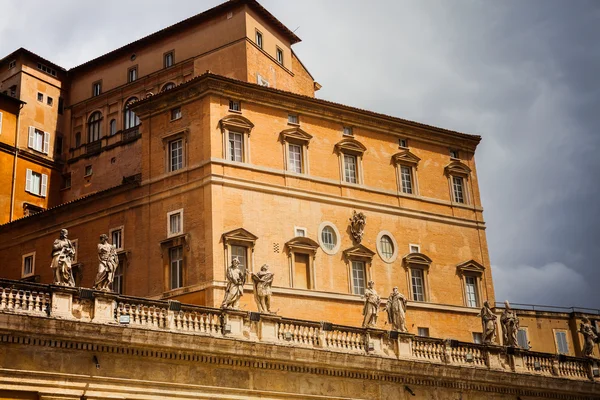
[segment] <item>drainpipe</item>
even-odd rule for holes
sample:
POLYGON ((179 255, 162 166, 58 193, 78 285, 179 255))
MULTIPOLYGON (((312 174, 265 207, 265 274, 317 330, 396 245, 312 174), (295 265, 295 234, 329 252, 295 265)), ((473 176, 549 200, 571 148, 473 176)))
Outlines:
POLYGON ((12 222, 14 218, 14 202, 16 187, 17 168, 17 164, 19 149, 19 142, 20 120, 20 112, 25 104, 21 103, 18 110, 16 122, 15 141, 15 151, 13 167, 13 175, 12 179, 11 190, 10 211, 9 222, 12 222))

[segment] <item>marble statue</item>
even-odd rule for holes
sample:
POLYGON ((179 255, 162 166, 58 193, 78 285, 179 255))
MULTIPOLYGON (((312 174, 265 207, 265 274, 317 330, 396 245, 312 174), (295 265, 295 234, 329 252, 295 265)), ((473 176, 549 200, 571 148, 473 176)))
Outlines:
POLYGON ((74 287, 75 283, 72 271, 72 262, 74 258, 76 250, 72 243, 68 238, 68 231, 65 229, 61 229, 59 239, 56 239, 53 244, 51 268, 53 269, 54 275, 54 284, 57 285, 74 287))
POLYGON ((579 331, 584 337, 584 343, 582 351, 584 357, 592 357, 594 348, 594 344, 598 341, 598 335, 594 331, 589 319, 586 317, 582 317, 582 321, 580 324, 579 331))
POLYGON ((227 284, 225 295, 221 307, 227 309, 239 309, 239 303, 240 299, 243 294, 243 286, 246 282, 246 273, 240 269, 240 263, 238 259, 234 258, 231 265, 228 269, 226 278, 228 283, 227 284))
POLYGON ((115 273, 119 263, 116 247, 108 242, 108 237, 105 233, 100 236, 100 242, 97 247, 98 249, 98 255, 99 265, 97 274, 94 285, 94 290, 111 291, 115 273))
POLYGON ((364 296, 365 301, 363 309, 363 315, 364 317, 362 325, 362 328, 375 327, 377 322, 377 314, 379 310, 380 302, 380 298, 374 288, 374 284, 373 280, 368 282, 368 287, 365 291, 364 296))
POLYGON ((271 286, 274 278, 274 274, 268 270, 268 265, 264 264, 258 273, 252 273, 251 276, 254 287, 254 295, 258 310, 261 313, 271 313, 270 306, 271 292, 271 286))
POLYGON ((405 313, 406 311, 407 300, 403 294, 398 291, 398 287, 394 287, 392 292, 389 296, 386 305, 384 309, 387 313, 388 321, 391 325, 391 330, 395 331, 406 332, 408 331, 406 325, 405 313))
POLYGON ((364 230, 366 223, 366 216, 363 212, 358 213, 354 210, 351 218, 350 219, 350 228, 352 236, 354 240, 357 244, 361 243, 364 232, 364 230))
POLYGON ((505 300, 505 308, 501 316, 500 320, 502 329, 503 337, 503 342, 505 346, 514 347, 519 347, 517 335, 519 328, 519 319, 516 313, 510 306, 509 302, 505 300))
POLYGON ((496 323, 497 317, 492 311, 489 305, 488 301, 485 301, 483 306, 478 316, 480 316, 482 321, 483 339, 483 343, 488 345, 495 343, 496 331, 496 323))

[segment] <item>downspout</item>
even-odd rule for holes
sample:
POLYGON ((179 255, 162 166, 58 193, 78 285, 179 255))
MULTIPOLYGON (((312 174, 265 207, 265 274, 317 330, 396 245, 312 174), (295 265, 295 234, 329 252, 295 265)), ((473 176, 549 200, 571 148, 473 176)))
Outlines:
POLYGON ((17 163, 19 151, 19 142, 20 120, 20 112, 25 104, 21 103, 18 110, 17 115, 15 135, 15 151, 13 167, 13 174, 11 186, 10 214, 9 218, 9 222, 12 222, 14 218, 14 202, 16 187, 17 163))

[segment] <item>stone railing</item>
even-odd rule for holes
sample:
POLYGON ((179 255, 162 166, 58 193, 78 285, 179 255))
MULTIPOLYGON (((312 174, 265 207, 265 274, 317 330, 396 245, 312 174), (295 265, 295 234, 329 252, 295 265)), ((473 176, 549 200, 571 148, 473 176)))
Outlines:
POLYGON ((525 374, 549 376, 577 380, 592 380, 600 382, 598 375, 599 361, 595 360, 542 353, 493 345, 484 345, 460 342, 455 340, 419 337, 412 334, 337 325, 331 323, 300 320, 271 315, 182 304, 176 301, 151 300, 90 290, 5 280, 0 280, 0 314, 20 314, 32 317, 70 320, 85 323, 111 325, 127 329, 139 329, 258 342, 280 346, 289 346, 352 354, 487 370, 501 370, 525 374))

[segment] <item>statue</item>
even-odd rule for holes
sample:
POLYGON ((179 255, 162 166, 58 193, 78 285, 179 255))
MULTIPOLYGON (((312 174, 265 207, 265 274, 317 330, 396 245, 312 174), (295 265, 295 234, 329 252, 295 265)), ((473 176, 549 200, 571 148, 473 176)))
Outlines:
POLYGON ((350 228, 352 236, 357 244, 361 243, 364 232, 365 224, 366 226, 366 216, 363 212, 358 213, 354 210, 351 218, 350 219, 350 228))
POLYGON ((365 291, 364 296, 365 301, 363 309, 363 313, 364 317, 362 325, 363 328, 375 327, 377 322, 377 314, 379 309, 380 303, 380 298, 377 293, 374 289, 374 284, 373 280, 368 282, 368 287, 365 291))
POLYGON ((594 344, 598 341, 598 335, 594 331, 589 319, 586 317, 582 317, 582 321, 580 324, 579 331, 584 337, 584 345, 582 351, 584 357, 592 357, 593 355, 594 344))
POLYGON ((239 309, 239 301, 243 293, 243 286, 246 282, 246 273, 239 268, 240 264, 239 259, 234 258, 230 267, 228 268, 226 277, 228 282, 227 285, 224 299, 220 308, 229 309, 239 309))
POLYGON ((97 274, 94 285, 94 290, 111 291, 116 269, 117 269, 119 263, 116 249, 114 245, 108 243, 108 237, 105 233, 100 236, 100 242, 97 247, 98 249, 98 255, 99 265, 97 274))
POLYGON ((482 321, 483 339, 483 343, 487 345, 495 343, 496 331, 496 323, 497 317, 492 311, 489 305, 488 301, 485 301, 483 306, 478 316, 480 316, 482 321))
POLYGON ((407 332, 405 316, 407 300, 403 294, 398 291, 398 287, 394 287, 392 292, 389 296, 384 310, 387 311, 388 321, 391 325, 393 331, 407 332))
POLYGON ((519 320, 516 313, 510 306, 509 302, 505 300, 505 308, 501 316, 500 320, 502 329, 503 337, 503 342, 505 346, 514 347, 519 347, 517 335, 519 328, 519 320))
POLYGON ((60 234, 60 238, 55 240, 53 244, 51 268, 54 270, 54 284, 57 285, 75 287, 75 282, 73 277, 71 264, 75 255, 75 248, 72 243, 68 238, 68 231, 65 229, 61 229, 60 234))
POLYGON ((269 266, 265 264, 262 266, 260 271, 256 274, 252 273, 251 276, 253 282, 254 288, 254 295, 257 305, 259 313, 271 313, 270 306, 271 290, 271 286, 273 281, 274 275, 273 273, 268 271, 269 266))

